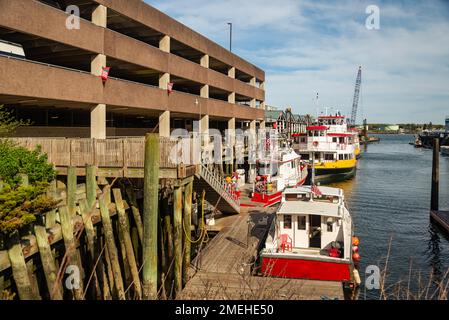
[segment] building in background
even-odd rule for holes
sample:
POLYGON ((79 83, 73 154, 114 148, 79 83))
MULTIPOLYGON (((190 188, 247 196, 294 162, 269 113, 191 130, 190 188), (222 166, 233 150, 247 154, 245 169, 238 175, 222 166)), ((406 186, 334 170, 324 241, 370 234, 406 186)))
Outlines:
POLYGON ((207 133, 211 127, 221 130, 245 127, 255 130, 259 126, 264 126, 265 110, 264 71, 140 0, 72 0, 68 2, 59 0, 0 0, 0 40, 15 43, 24 49, 25 58, 0 53, 0 73, 2 77, 0 89, 0 105, 4 104, 19 118, 32 120, 32 126, 21 128, 16 132, 16 136, 77 137, 105 138, 115 136, 141 136, 148 132, 159 132, 161 136, 169 136, 173 128, 194 129, 194 121, 198 121, 200 133, 207 133), (72 21, 65 11, 68 4, 77 6, 80 10, 79 28, 69 28, 72 21), (103 67, 111 68, 106 81, 103 67))

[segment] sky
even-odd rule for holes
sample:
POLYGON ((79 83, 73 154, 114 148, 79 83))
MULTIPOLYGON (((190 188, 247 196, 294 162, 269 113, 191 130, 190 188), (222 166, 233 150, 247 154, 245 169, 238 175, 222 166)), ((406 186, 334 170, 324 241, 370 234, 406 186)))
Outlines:
POLYGON ((296 113, 315 115, 319 111, 338 111, 349 116, 351 112, 355 83, 358 67, 362 65, 362 86, 357 119, 358 124, 365 118, 371 123, 426 123, 443 124, 445 116, 449 115, 449 0, 413 1, 384 1, 344 0, 334 1, 300 0, 226 0, 145 0, 151 5, 226 48, 229 48, 229 22, 233 22, 233 52, 266 71, 266 104, 283 108, 291 105, 296 113), (371 12, 365 13, 369 5, 375 5, 379 10, 379 28, 368 29, 365 22, 375 23, 371 12))

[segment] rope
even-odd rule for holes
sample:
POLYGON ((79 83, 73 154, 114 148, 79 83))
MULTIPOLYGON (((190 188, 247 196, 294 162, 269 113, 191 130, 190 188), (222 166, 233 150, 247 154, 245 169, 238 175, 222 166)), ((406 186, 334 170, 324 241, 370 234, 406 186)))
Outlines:
POLYGON ((193 244, 200 243, 206 243, 209 241, 209 237, 207 232, 207 228, 205 220, 204 209, 205 195, 205 191, 204 189, 202 193, 201 206, 202 210, 201 215, 202 228, 200 230, 200 234, 197 240, 192 240, 190 236, 187 232, 185 227, 184 220, 183 223, 183 230, 186 238, 189 242, 193 244))

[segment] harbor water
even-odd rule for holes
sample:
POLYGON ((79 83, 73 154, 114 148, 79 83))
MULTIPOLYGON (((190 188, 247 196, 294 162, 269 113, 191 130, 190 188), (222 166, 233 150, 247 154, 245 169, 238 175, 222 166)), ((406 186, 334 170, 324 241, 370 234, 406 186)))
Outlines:
MULTIPOLYGON (((359 162, 356 177, 352 180, 334 184, 332 186, 344 188, 347 204, 353 216, 356 235, 361 239, 360 250, 362 261, 360 267, 362 282, 359 298, 374 299, 379 298, 379 290, 369 290, 364 286, 366 268, 370 265, 379 266, 383 271, 388 257, 386 287, 402 281, 402 287, 410 286, 412 293, 428 283, 429 275, 433 272, 433 279, 443 278, 449 267, 449 238, 439 229, 430 222, 429 216, 431 180, 432 150, 419 149, 407 144, 415 138, 410 135, 380 135, 381 142, 368 145, 359 162)), ((440 210, 449 209, 449 158, 440 157, 440 210)))

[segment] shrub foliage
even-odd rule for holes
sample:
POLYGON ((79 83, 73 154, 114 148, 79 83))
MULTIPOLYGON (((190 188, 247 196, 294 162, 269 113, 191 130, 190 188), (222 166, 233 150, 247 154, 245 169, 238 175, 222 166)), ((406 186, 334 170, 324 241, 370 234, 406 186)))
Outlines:
POLYGON ((45 213, 56 207, 57 203, 46 195, 46 191, 50 182, 55 178, 56 173, 52 165, 48 163, 46 155, 41 152, 40 147, 32 151, 16 145, 9 141, 0 141, 0 178, 3 185, 0 189, 0 234, 8 235, 35 221, 37 215, 45 213), (28 176, 29 185, 21 185, 21 173, 28 176))

